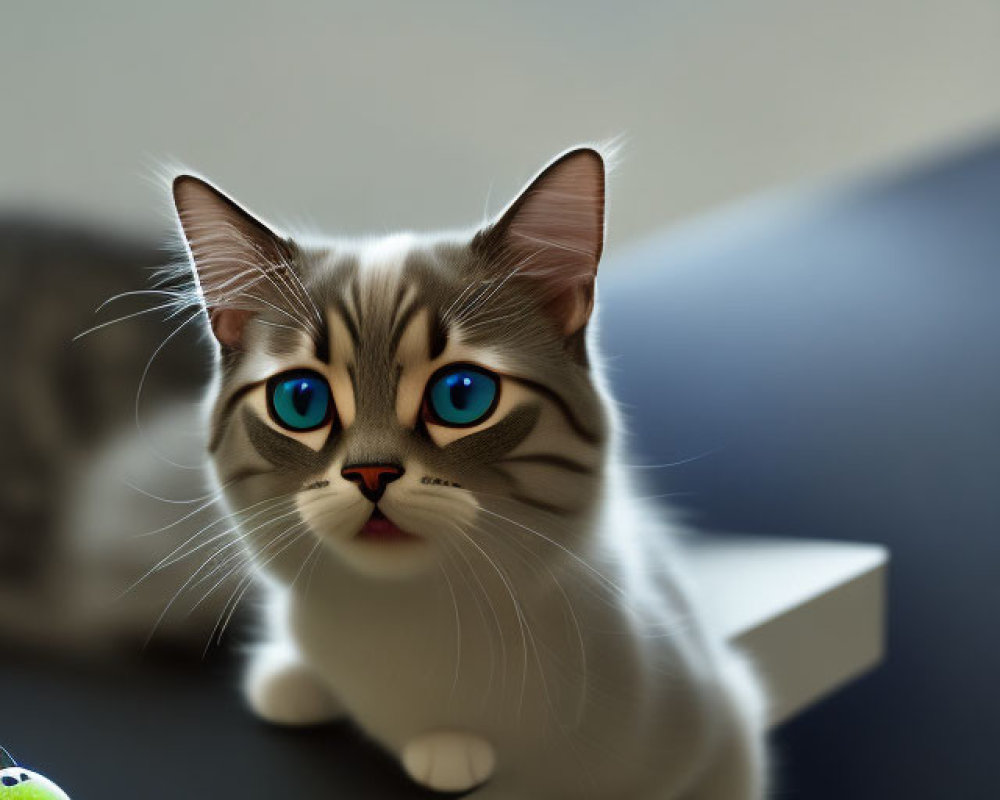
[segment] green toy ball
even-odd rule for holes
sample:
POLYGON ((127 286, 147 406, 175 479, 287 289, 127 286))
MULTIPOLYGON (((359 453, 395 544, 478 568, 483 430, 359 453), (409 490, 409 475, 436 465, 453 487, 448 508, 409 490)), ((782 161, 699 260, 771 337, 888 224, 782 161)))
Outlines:
POLYGON ((69 800, 68 796, 55 784, 40 774, 19 766, 4 748, 0 747, 0 800, 69 800))

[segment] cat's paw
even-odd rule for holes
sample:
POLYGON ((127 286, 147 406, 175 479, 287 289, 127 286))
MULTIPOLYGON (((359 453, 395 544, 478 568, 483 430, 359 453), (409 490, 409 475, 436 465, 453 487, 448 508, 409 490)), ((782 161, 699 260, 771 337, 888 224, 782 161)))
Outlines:
POLYGON ((402 750, 402 762, 406 771, 414 781, 428 788, 439 791, 465 791, 482 783, 492 776, 495 766, 495 755, 492 745, 484 739, 473 734, 457 731, 440 730, 424 734, 410 741, 402 750))
POLYGON ((343 710, 328 688, 322 684, 310 669, 300 661, 272 653, 261 653, 256 657, 246 675, 244 683, 244 693, 251 708, 259 717, 273 724, 288 726, 309 726, 329 722, 343 715, 343 710))

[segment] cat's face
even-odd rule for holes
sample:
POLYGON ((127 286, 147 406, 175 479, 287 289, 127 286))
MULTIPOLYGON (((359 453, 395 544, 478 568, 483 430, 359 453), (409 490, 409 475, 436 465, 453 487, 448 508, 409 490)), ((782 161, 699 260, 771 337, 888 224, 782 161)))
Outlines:
POLYGON ((426 570, 470 547, 492 552, 515 532, 561 537, 597 503, 605 433, 604 405, 590 377, 584 336, 593 301, 593 281, 603 241, 603 163, 593 150, 577 150, 551 164, 492 226, 469 236, 425 239, 402 235, 363 243, 308 243, 280 237, 202 181, 184 175, 173 184, 177 208, 221 355, 209 448, 232 509, 240 510, 240 536, 262 564, 288 582, 296 579, 311 555, 321 547, 364 575, 403 576, 426 570))

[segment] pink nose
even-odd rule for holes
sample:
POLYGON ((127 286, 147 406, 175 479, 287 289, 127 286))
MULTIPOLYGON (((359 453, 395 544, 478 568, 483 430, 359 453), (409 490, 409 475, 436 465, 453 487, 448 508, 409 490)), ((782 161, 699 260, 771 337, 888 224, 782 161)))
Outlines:
POLYGON ((404 472, 403 466, 396 464, 361 464, 345 466, 341 473, 343 478, 356 484, 363 495, 373 503, 377 502, 383 495, 388 484, 400 478, 404 472))

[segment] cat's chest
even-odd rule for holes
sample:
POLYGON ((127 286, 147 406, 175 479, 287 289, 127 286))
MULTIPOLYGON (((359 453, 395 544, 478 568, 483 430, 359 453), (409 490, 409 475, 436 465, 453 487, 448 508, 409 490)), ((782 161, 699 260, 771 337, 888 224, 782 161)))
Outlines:
POLYGON ((355 589, 343 588, 324 592, 321 596, 294 601, 291 610, 292 633, 306 658, 339 684, 378 685, 383 692, 400 685, 412 683, 414 676, 439 669, 456 647, 459 634, 455 624, 455 613, 433 587, 425 590, 401 591, 396 587, 355 589))
POLYGON ((526 593, 515 603, 481 593, 489 584, 476 584, 476 592, 467 592, 459 582, 449 588, 447 582, 441 591, 430 590, 405 596, 389 588, 388 594, 326 592, 323 602, 299 603, 292 608, 292 631, 305 657, 341 697, 353 716, 373 735, 390 744, 407 729, 419 730, 435 719, 439 724, 484 729, 520 727, 535 714, 558 718, 560 724, 572 724, 579 713, 581 700, 598 674, 585 675, 597 665, 583 651, 587 623, 568 614, 558 593, 549 593, 546 607, 526 593), (581 680, 566 680, 570 674, 581 680))

